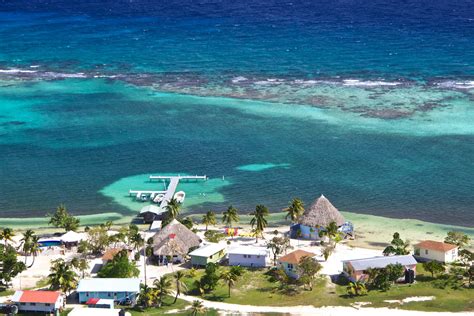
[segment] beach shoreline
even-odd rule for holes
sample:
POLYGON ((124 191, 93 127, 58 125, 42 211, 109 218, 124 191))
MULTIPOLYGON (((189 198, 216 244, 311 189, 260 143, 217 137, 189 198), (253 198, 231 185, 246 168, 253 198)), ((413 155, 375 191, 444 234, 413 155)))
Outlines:
MULTIPOLYGON (((388 245, 394 232, 399 232, 403 239, 409 240, 411 244, 417 243, 419 241, 428 239, 435 240, 444 240, 448 231, 462 231, 474 241, 474 228, 451 225, 447 225, 428 222, 412 219, 397 219, 373 215, 348 212, 340 212, 345 216, 346 220, 351 222, 355 225, 356 238, 349 243, 354 246, 375 249, 379 249, 388 245)), ((29 218, 0 218, 0 222, 3 227, 9 227, 19 231, 23 231, 27 229, 34 229, 39 233, 46 233, 58 230, 53 227, 48 225, 49 217, 45 217, 29 218)), ((127 225, 135 221, 136 217, 134 216, 111 212, 91 215, 81 215, 77 217, 81 219, 81 231, 84 227, 103 224, 107 221, 113 221, 114 226, 120 226, 127 225)), ((285 219, 286 213, 280 212, 272 213, 268 216, 268 227, 280 230, 290 227, 290 222, 285 219)), ((240 213, 240 222, 236 225, 243 228, 249 228, 250 216, 245 213, 240 213)), ((181 212, 182 217, 190 216, 195 223, 200 223, 203 213, 191 213, 181 212)), ((145 228, 147 227, 140 220, 137 224, 145 228)), ((474 249, 474 245, 472 243, 469 248, 474 249)))

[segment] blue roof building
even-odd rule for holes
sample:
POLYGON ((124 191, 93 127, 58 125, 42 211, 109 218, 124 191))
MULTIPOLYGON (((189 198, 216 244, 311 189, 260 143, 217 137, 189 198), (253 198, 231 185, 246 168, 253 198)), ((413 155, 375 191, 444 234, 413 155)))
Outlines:
POLYGON ((79 303, 86 303, 90 298, 107 299, 112 299, 116 302, 121 303, 128 303, 133 305, 136 303, 137 297, 140 291, 140 279, 136 278, 95 278, 91 279, 83 279, 79 281, 77 292, 79 295, 79 303))

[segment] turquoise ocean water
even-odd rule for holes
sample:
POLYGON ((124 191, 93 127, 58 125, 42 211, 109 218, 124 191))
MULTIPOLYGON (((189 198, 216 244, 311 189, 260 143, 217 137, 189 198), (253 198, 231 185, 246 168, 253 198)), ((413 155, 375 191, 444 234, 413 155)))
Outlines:
POLYGON ((474 199, 474 7, 470 1, 440 2, 338 1, 328 3, 277 1, 227 3, 207 1, 186 3, 174 1, 158 4, 151 1, 115 1, 70 3, 70 1, 0 1, 0 201, 0 217, 40 217, 62 202, 77 214, 119 213, 132 214, 142 206, 126 197, 128 189, 149 186, 145 178, 152 173, 208 174, 212 180, 202 184, 182 186, 188 192, 187 211, 219 209, 231 204, 247 211, 262 202, 275 211, 279 211, 296 195, 308 203, 324 192, 341 210, 400 218, 409 218, 474 227, 474 199))

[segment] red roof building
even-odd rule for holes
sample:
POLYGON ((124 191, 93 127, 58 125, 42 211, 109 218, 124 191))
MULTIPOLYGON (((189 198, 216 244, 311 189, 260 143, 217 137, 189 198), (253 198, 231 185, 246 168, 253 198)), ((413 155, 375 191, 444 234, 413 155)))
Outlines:
POLYGON ((62 309, 64 301, 61 292, 53 291, 35 291, 25 290, 23 291, 16 291, 11 300, 18 306, 20 312, 21 311, 40 312, 53 313, 57 310, 62 309))
POLYGON ((457 260, 458 256, 458 246, 456 245, 430 240, 426 240, 414 245, 414 256, 422 260, 432 260, 441 262, 446 263, 452 262, 457 260))

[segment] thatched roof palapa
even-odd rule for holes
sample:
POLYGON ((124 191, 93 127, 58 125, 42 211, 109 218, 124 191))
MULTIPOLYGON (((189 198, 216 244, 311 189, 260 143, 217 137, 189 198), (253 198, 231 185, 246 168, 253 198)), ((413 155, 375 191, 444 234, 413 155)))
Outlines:
POLYGON ((153 236, 153 252, 155 256, 182 255, 188 254, 190 248, 198 247, 201 242, 200 238, 185 226, 175 219, 167 225, 160 231, 153 236))
POLYGON ((328 226, 331 222, 335 222, 339 227, 345 223, 345 219, 342 215, 323 194, 311 205, 311 207, 306 210, 299 220, 300 224, 311 227, 323 227, 328 226))

